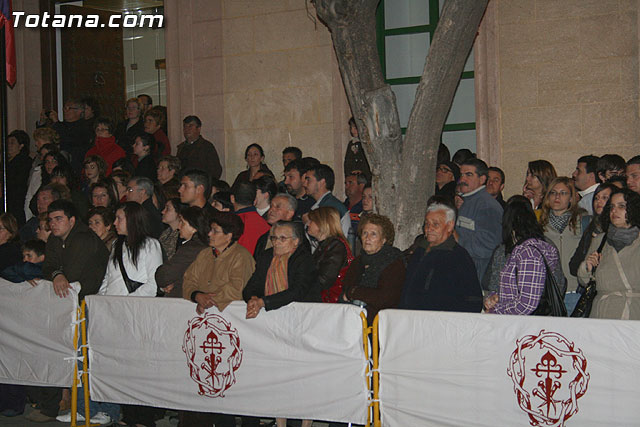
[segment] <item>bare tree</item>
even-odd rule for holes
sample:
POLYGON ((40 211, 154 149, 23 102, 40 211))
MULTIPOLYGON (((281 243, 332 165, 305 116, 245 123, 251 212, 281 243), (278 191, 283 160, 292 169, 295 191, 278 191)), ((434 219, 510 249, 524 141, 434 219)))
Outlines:
POLYGON ((380 0, 314 0, 317 15, 330 30, 348 100, 372 168, 375 205, 380 213, 389 216, 396 226, 396 246, 406 248, 411 244, 423 221, 427 198, 434 192, 436 158, 442 130, 479 25, 489 0, 447 0, 431 44, 410 116, 404 141, 402 135, 395 97, 389 85, 385 84, 376 45, 376 9, 380 0))

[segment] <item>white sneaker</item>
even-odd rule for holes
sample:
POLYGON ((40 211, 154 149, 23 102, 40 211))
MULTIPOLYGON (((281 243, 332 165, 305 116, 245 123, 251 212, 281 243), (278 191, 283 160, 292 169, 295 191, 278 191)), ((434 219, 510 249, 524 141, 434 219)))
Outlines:
POLYGON ((111 424, 112 420, 111 420, 110 416, 103 412, 98 412, 97 414, 90 418, 90 422, 92 423, 96 423, 102 425, 106 425, 111 424))
MULTIPOLYGON (((62 415, 56 416, 56 420, 60 422, 69 423, 71 422, 71 414, 69 411, 69 413, 62 415)), ((76 420, 79 421, 85 421, 85 419, 81 414, 77 413, 77 417, 76 420)))

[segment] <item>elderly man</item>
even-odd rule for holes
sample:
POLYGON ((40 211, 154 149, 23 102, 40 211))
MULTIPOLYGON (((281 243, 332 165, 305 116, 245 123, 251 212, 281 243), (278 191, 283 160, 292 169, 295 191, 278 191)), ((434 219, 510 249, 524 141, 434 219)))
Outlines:
POLYGON ((215 179, 219 179, 222 173, 222 168, 218 154, 216 149, 212 143, 201 136, 201 121, 196 115, 191 115, 184 118, 183 123, 183 133, 185 140, 177 146, 177 155, 184 169, 199 169, 205 171, 210 178, 215 179))
MULTIPOLYGON (((267 223, 272 226, 279 221, 292 221, 297 207, 297 202, 295 198, 289 194, 283 193, 279 193, 271 199, 269 211, 267 213, 267 223)), ((256 259, 265 251, 271 247, 272 245, 269 239, 269 231, 267 231, 258 239, 253 257, 256 259)))
POLYGON ((482 291, 478 280, 474 263, 468 252, 456 242, 453 233, 455 226, 455 212, 451 207, 437 203, 429 206, 425 218, 424 233, 426 240, 421 243, 409 261, 401 301, 398 308, 417 310, 451 311, 468 312, 480 312, 482 308, 482 291))
POLYGON ((458 242, 471 256, 474 261, 478 275, 478 281, 482 278, 494 249, 500 244, 502 233, 502 218, 503 210, 499 203, 487 192, 485 185, 488 177, 488 167, 484 161, 475 158, 471 158, 461 163, 460 169, 461 177, 459 181, 459 186, 462 193, 462 204, 459 208, 459 213, 456 225, 456 231, 459 235, 458 242))
POLYGON ((132 177, 127 186, 126 200, 136 202, 143 206, 149 215, 151 237, 152 237, 157 239, 164 230, 165 226, 162 222, 162 215, 158 209, 154 204, 152 199, 154 188, 153 182, 149 179, 145 177, 132 177))
POLYGON ((84 157, 90 147, 94 132, 84 119, 84 103, 76 99, 70 99, 65 102, 63 112, 63 121, 58 121, 58 115, 55 111, 51 111, 48 117, 54 123, 50 126, 57 132, 60 137, 60 148, 71 155, 71 161, 74 172, 78 174, 82 171, 84 157))

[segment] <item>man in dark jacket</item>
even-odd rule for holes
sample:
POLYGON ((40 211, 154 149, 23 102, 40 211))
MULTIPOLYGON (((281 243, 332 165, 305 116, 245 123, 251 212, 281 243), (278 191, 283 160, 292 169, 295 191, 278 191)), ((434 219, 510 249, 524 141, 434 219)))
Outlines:
POLYGON ((411 258, 408 266, 399 308, 417 310, 456 311, 463 312, 480 312, 482 308, 482 293, 472 258, 464 248, 457 244, 453 236, 453 232, 455 225, 455 213, 453 209, 442 204, 431 204, 427 211, 424 228, 425 238, 416 250, 411 258))
POLYGON ((177 146, 177 156, 180 160, 183 169, 197 169, 204 170, 210 178, 219 179, 222 173, 222 168, 217 151, 212 143, 201 136, 201 121, 197 116, 189 115, 183 121, 183 133, 185 140, 177 146))
POLYGON ((65 102, 64 106, 63 115, 64 121, 59 122, 57 113, 52 110, 48 117, 54 122, 51 127, 60 135, 60 148, 71 155, 71 162, 73 169, 76 174, 80 174, 83 166, 85 155, 89 148, 94 134, 93 130, 84 119, 84 104, 76 99, 70 99, 65 102))
POLYGON ((76 210, 71 201, 61 199, 51 202, 48 209, 49 222, 51 230, 51 237, 47 240, 45 262, 43 268, 43 278, 52 281, 55 293, 62 298, 68 296, 71 282, 80 282, 81 288, 79 295, 81 300, 87 295, 97 294, 104 276, 109 256, 107 248, 98 236, 77 218, 76 210))

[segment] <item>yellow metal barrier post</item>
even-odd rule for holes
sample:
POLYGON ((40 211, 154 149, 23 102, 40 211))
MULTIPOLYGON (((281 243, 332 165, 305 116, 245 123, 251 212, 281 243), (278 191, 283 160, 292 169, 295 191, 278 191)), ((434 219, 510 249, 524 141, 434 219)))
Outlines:
POLYGON ((373 378, 373 399, 374 421, 374 427, 380 427, 381 425, 380 413, 379 392, 379 352, 378 329, 378 322, 379 318, 376 314, 372 328, 372 342, 373 378))
MULTIPOLYGON (((81 345, 83 362, 82 377, 80 381, 78 377, 78 364, 76 361, 74 368, 74 380, 72 389, 71 408, 71 427, 78 427, 77 420, 77 398, 78 386, 82 381, 85 406, 85 427, 90 427, 90 400, 88 384, 88 365, 87 354, 86 309, 86 304, 83 300, 78 311, 78 320, 75 327, 74 338, 74 345, 77 355, 78 351, 78 329, 79 327, 82 341, 81 345)), ((93 424, 96 426, 99 424, 93 424)))
MULTIPOLYGON (((371 332, 372 327, 371 329, 368 325, 366 316, 364 312, 360 312, 360 316, 362 321, 363 331, 363 343, 364 353, 367 360, 365 376, 367 389, 369 389, 370 385, 368 379, 370 370, 369 367, 368 356, 369 358, 368 336, 371 332)), ((372 403, 370 403, 367 408, 367 420, 366 427, 368 427, 371 425, 371 421, 370 417, 371 413, 372 403)))

